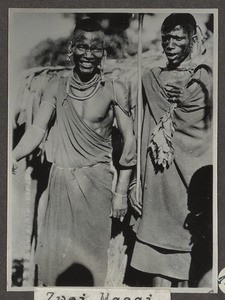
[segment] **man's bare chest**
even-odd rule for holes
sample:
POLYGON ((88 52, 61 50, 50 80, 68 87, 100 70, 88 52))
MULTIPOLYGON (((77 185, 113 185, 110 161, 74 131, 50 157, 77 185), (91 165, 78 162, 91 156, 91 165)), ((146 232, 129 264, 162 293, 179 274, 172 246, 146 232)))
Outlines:
POLYGON ((79 99, 71 99, 72 104, 74 108, 80 117, 85 121, 89 123, 98 124, 113 118, 113 100, 111 94, 103 89, 104 88, 99 88, 99 90, 91 97, 87 99, 77 100, 79 99))

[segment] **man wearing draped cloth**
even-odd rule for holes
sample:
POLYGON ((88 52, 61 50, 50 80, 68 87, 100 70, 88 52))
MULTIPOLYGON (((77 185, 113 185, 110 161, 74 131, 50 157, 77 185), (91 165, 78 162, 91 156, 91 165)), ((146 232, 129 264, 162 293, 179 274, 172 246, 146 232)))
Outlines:
POLYGON ((90 276, 81 285, 103 286, 106 278, 107 268, 107 252, 109 245, 111 230, 110 213, 113 217, 120 218, 127 213, 127 191, 132 168, 135 164, 135 141, 133 131, 133 123, 129 111, 129 106, 126 90, 123 84, 103 77, 101 62, 105 55, 104 42, 104 35, 99 24, 93 20, 88 18, 80 21, 75 28, 70 48, 69 56, 73 56, 75 66, 69 76, 53 79, 44 92, 41 104, 33 123, 27 130, 17 146, 13 151, 13 172, 17 167, 17 162, 35 149, 47 134, 45 145, 47 160, 52 163, 49 179, 48 190, 48 202, 38 242, 36 254, 36 261, 39 284, 45 286, 68 285, 61 281, 63 275, 69 270, 74 268, 74 273, 69 276, 82 276, 81 271, 86 270, 90 276), (120 169, 114 193, 112 189, 113 176, 111 135, 115 116, 117 125, 123 139, 123 150, 120 160, 120 169))
POLYGON ((191 234, 184 224, 189 213, 188 206, 188 189, 191 178, 201 167, 212 164, 212 155, 211 146, 212 142, 211 127, 212 76, 210 67, 205 64, 198 64, 191 58, 198 45, 195 18, 190 14, 179 14, 172 14, 165 19, 161 27, 162 47, 169 63, 164 67, 155 67, 143 76, 143 92, 144 110, 141 149, 141 182, 142 198, 136 200, 135 193, 135 181, 131 188, 130 197, 131 205, 140 215, 134 226, 137 237, 130 266, 138 270, 149 274, 149 286, 184 287, 188 285, 191 257, 191 234))

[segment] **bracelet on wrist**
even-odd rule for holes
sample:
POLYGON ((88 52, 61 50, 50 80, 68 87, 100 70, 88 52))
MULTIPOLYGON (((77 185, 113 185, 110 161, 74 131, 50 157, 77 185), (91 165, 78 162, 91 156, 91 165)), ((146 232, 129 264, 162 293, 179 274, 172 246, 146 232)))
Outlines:
POLYGON ((115 192, 114 193, 116 196, 127 197, 127 194, 119 194, 115 192))
POLYGON ((137 185, 137 182, 133 182, 135 183, 130 184, 129 189, 130 190, 135 186, 137 185))

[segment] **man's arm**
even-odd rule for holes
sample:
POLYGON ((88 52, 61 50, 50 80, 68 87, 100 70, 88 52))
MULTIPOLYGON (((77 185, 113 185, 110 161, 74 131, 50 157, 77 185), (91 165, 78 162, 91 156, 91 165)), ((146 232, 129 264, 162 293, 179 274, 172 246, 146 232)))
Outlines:
POLYGON ((195 74, 191 77, 189 81, 184 84, 180 83, 177 83, 174 81, 167 82, 164 87, 169 101, 180 103, 178 102, 183 102, 187 99, 194 93, 198 90, 202 90, 202 95, 203 97, 207 97, 210 99, 212 96, 212 83, 213 83, 212 79, 211 68, 207 66, 203 65, 199 65, 197 70, 195 74))
POLYGON ((126 114, 124 111, 129 112, 129 106, 127 92, 125 86, 120 82, 115 82, 114 87, 116 99, 119 105, 115 105, 115 114, 118 128, 122 136, 123 140, 123 150, 120 161, 120 169, 117 184, 115 190, 115 195, 113 199, 113 217, 120 217, 125 215, 127 211, 127 194, 131 176, 132 170, 136 163, 136 143, 133 128, 133 121, 131 116, 126 114), (122 111, 121 106, 123 109, 122 111))
POLYGON ((48 87, 46 91, 43 96, 43 100, 41 105, 38 110, 33 123, 26 131, 18 144, 14 149, 12 153, 13 163, 13 172, 15 172, 17 167, 17 162, 23 158, 31 153, 41 142, 44 137, 46 131, 50 120, 52 116, 55 109, 55 96, 54 96, 56 85, 55 81, 48 85, 48 87))

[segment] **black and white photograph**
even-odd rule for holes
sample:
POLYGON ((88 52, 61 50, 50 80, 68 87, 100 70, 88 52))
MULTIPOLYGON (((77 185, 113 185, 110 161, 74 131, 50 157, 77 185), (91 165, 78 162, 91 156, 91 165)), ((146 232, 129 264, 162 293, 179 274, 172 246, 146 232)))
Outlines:
POLYGON ((8 291, 32 291, 36 287, 86 287, 134 289, 167 289, 174 293, 217 293, 218 266, 217 169, 218 13, 217 9, 50 9, 9 8, 8 126, 7 287, 8 291))

